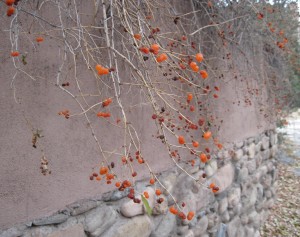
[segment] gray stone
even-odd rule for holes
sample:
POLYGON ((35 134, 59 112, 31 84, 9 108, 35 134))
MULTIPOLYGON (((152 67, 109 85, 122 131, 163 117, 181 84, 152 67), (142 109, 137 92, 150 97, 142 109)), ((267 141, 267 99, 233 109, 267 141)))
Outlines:
POLYGON ((270 190, 266 190, 265 193, 266 198, 268 198, 268 199, 272 197, 272 192, 270 190))
POLYGON ((258 154, 257 154, 255 158, 254 158, 256 162, 256 166, 259 167, 261 164, 263 159, 260 153, 258 154))
POLYGON ((272 176, 270 175, 265 175, 262 179, 261 183, 265 189, 269 188, 271 186, 272 182, 272 176))
POLYGON ((266 165, 268 169, 268 172, 270 172, 274 170, 275 168, 275 167, 272 161, 268 161, 266 165))
POLYGON ((142 215, 144 216, 138 216, 131 218, 125 218, 119 221, 103 234, 102 233, 101 237, 126 237, 124 236, 133 237, 149 237, 153 228, 153 224, 151 220, 147 215, 142 215))
POLYGON ((252 224, 255 229, 259 229, 262 224, 261 217, 262 216, 258 215, 256 217, 252 222, 252 224))
POLYGON ((252 159, 255 157, 256 151, 256 145, 253 143, 251 143, 248 147, 247 152, 247 154, 251 160, 252 159))
POLYGON ((245 194, 242 196, 242 200, 243 210, 245 211, 249 209, 252 209, 256 202, 257 198, 257 191, 256 187, 252 187, 244 191, 245 194))
POLYGON ((233 159, 236 161, 238 161, 243 157, 244 153, 242 149, 238 149, 237 151, 236 149, 233 159))
POLYGON ((255 142, 255 138, 253 137, 251 137, 247 139, 247 144, 250 145, 250 144, 255 142))
POLYGON ((256 210, 260 212, 263 208, 266 208, 266 198, 264 197, 261 201, 256 203, 256 210))
POLYGON ((267 174, 268 170, 267 166, 264 165, 264 166, 259 167, 259 168, 255 174, 254 175, 254 182, 256 182, 256 183, 260 181, 261 177, 267 174))
POLYGON ((273 147, 272 145, 271 152, 271 157, 274 158, 277 156, 278 152, 278 147, 279 146, 275 145, 273 147))
POLYGON ((243 147, 244 143, 243 141, 241 142, 237 142, 235 143, 235 147, 238 149, 243 147))
POLYGON ((135 216, 144 214, 144 209, 143 204, 142 202, 138 203, 136 203, 132 200, 128 200, 121 205, 120 210, 121 214, 126 217, 133 217, 135 216))
POLYGON ((244 225, 248 224, 249 220, 249 218, 247 214, 243 214, 241 217, 241 223, 244 225))
POLYGON ((238 204, 240 200, 241 195, 241 191, 240 188, 234 188, 230 190, 228 196, 228 207, 232 208, 238 204))
MULTIPOLYGON (((239 203, 238 204, 234 206, 232 210, 233 210, 234 215, 240 215, 242 209, 242 205, 243 204, 239 203)), ((229 217, 232 218, 232 216, 229 217)))
POLYGON ((164 214, 168 212, 168 201, 165 195, 160 195, 159 197, 164 199, 165 200, 161 203, 155 202, 155 203, 152 209, 152 214, 155 215, 159 215, 164 214))
POLYGON ((100 206, 85 214, 84 227, 85 231, 87 231, 92 236, 98 236, 101 234, 111 226, 116 221, 117 215, 115 211, 112 207, 104 206, 100 206))
POLYGON ((227 225, 223 223, 221 223, 217 234, 217 237, 226 237, 226 235, 227 225))
POLYGON ((245 166, 246 166, 250 175, 254 173, 256 170, 256 160, 254 159, 252 160, 251 160, 247 162, 246 162, 245 166))
MULTIPOLYGON (((209 235, 208 234, 204 234, 199 237, 209 237, 209 235)), ((197 237, 197 236, 196 235, 196 237, 197 237)))
POLYGON ((228 212, 231 220, 232 219, 233 219, 236 215, 232 209, 230 210, 228 210, 228 212))
POLYGON ((220 216, 215 213, 210 213, 212 214, 207 215, 208 221, 208 229, 212 229, 212 228, 217 226, 220 222, 220 216))
POLYGON ((195 236, 193 231, 191 230, 189 230, 182 236, 187 237, 194 237, 195 236))
POLYGON ((234 179, 234 169, 231 163, 229 163, 218 170, 214 176, 214 177, 211 178, 211 182, 214 182, 219 188, 220 189, 218 193, 221 193, 227 189, 232 183, 234 179))
POLYGON ((273 132, 270 134, 270 143, 272 147, 273 145, 277 144, 277 139, 278 141, 277 137, 277 133, 273 132))
POLYGON ((176 216, 168 212, 164 217, 156 229, 151 235, 151 237, 166 237, 170 236, 170 234, 176 227, 176 216))
POLYGON ((262 151, 262 154, 263 160, 269 160, 267 159, 271 158, 271 153, 269 149, 262 151))
POLYGON ((271 209, 274 205, 275 204, 274 199, 270 199, 265 203, 265 207, 271 209))
POLYGON ((97 205, 97 201, 91 200, 82 200, 80 201, 75 203, 67 206, 70 210, 70 214, 73 216, 81 214, 90 210, 96 207, 97 205))
POLYGON ((84 231, 83 225, 81 223, 73 226, 71 226, 66 229, 62 230, 58 230, 53 232, 49 235, 46 237, 86 237, 86 235, 84 231))
POLYGON ((187 226, 179 226, 177 229, 177 234, 181 236, 183 236, 189 229, 190 228, 186 225, 187 226))
POLYGON ((228 237, 236 237, 238 232, 239 227, 240 229, 241 222, 239 218, 240 217, 235 217, 229 224, 228 222, 227 229, 227 233, 228 237))
POLYGON ((255 147, 256 153, 257 153, 261 151, 262 147, 262 141, 259 141, 256 145, 256 149, 255 147))
POLYGON ((129 192, 129 189, 124 189, 126 190, 122 191, 117 190, 103 194, 102 197, 103 201, 117 201, 127 196, 129 192))
POLYGON ((248 215, 249 221, 251 223, 255 221, 256 218, 257 220, 258 214, 255 210, 253 211, 248 215))
POLYGON ((261 222, 263 223, 267 220, 270 213, 270 211, 266 210, 262 210, 260 213, 261 218, 261 222))
POLYGON ((262 200, 264 195, 264 191, 263 187, 260 183, 255 186, 257 190, 257 199, 260 203, 262 200))
POLYGON ((264 136, 262 139, 262 145, 261 149, 264 150, 269 149, 270 146, 269 137, 264 136))
MULTIPOLYGON (((191 209, 191 210, 195 210, 197 211, 201 210, 201 209, 209 204, 209 203, 214 201, 215 197, 213 193, 209 189, 202 187, 200 190, 200 192, 196 194, 194 194, 195 201, 195 205, 196 205, 195 209, 191 209)), ((191 205, 189 206, 192 206, 193 200, 190 200, 191 205)))
MULTIPOLYGON (((27 230, 22 237, 43 237, 47 236, 52 233, 52 232, 56 230, 56 229, 51 226, 41 226, 39 227, 34 227, 27 230)), ((16 237, 15 235, 14 237, 16 237)))
POLYGON ((0 232, 0 237, 12 237, 21 236, 25 230, 26 228, 26 226, 20 226, 18 227, 13 227, 4 231, 1 234, 0 232))
POLYGON ((258 230, 257 229, 253 237, 261 237, 261 236, 258 230))
POLYGON ((244 237, 245 235, 245 228, 242 226, 240 226, 237 231, 237 232, 236 236, 240 237, 243 236, 244 237))
POLYGON ((221 221, 224 223, 226 223, 230 221, 230 216, 228 211, 226 210, 221 216, 221 221))
POLYGON ((244 182, 248 179, 249 175, 248 169, 245 167, 241 169, 240 169, 238 173, 238 182, 244 182))
POLYGON ((245 237, 253 237, 254 235, 254 229, 250 227, 246 226, 245 229, 245 237))
POLYGON ((195 228, 193 228, 193 232, 195 236, 199 236, 205 233, 207 229, 209 221, 207 216, 203 216, 198 222, 195 228))
POLYGON ((67 220, 69 216, 64 214, 54 214, 54 215, 47 217, 42 218, 34 220, 33 223, 33 225, 39 226, 44 225, 59 224, 67 220))
POLYGON ((219 201, 219 213, 221 214, 225 212, 227 210, 228 206, 228 201, 227 197, 224 198, 219 201))
POLYGON ((205 166, 205 172, 208 178, 209 177, 210 177, 214 175, 217 170, 218 166, 217 168, 217 164, 216 160, 213 160, 205 166))

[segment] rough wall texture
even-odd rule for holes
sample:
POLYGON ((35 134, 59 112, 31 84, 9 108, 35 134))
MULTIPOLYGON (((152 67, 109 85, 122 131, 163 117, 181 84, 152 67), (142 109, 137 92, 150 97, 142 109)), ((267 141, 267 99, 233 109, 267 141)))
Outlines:
MULTIPOLYGON (((187 211, 191 208, 196 211, 195 218, 190 222, 180 219, 168 211, 169 207, 175 203, 170 196, 162 196, 165 202, 158 204, 156 200, 153 187, 148 185, 148 181, 140 181, 135 185, 136 197, 147 189, 150 196, 148 201, 153 210, 152 217, 146 214, 142 204, 135 203, 126 197, 128 192, 115 191, 106 193, 99 199, 87 199, 69 205, 59 212, 51 216, 35 220, 7 230, 1 233, 1 237, 29 236, 52 237, 62 236, 67 237, 84 237, 88 236, 95 237, 114 237, 118 236, 145 237, 181 236, 190 237, 207 237, 211 236, 224 237, 256 237, 260 236, 258 231, 263 221, 267 218, 269 210, 274 203, 276 188, 276 179, 277 175, 275 158, 277 151, 277 135, 272 129, 259 135, 234 144, 230 149, 220 152, 216 159, 207 164, 204 168, 209 180, 214 182, 220 187, 220 191, 214 195, 207 187, 199 185, 178 170, 172 169, 162 173, 164 184, 174 195, 175 200, 180 204, 184 201, 187 211)), ((203 172, 199 168, 199 164, 193 167, 188 166, 187 170, 195 177, 201 177, 203 172)))

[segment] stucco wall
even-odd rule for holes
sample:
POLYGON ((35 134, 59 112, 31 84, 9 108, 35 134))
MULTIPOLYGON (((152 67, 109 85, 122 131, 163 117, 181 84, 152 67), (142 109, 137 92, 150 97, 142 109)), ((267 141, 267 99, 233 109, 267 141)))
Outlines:
MULTIPOLYGON (((9 20, 5 18, 0 22, 2 33, 0 42, 1 54, 0 75, 1 92, 0 109, 1 113, 0 122, 0 152, 1 156, 0 177, 0 228, 6 228, 20 222, 24 222, 48 215, 79 199, 95 197, 114 188, 112 187, 90 181, 89 176, 93 167, 99 165, 99 154, 94 140, 84 119, 77 117, 67 120, 56 114, 68 105, 68 110, 80 112, 74 101, 55 86, 57 72, 60 60, 57 56, 58 49, 54 39, 48 39, 42 44, 35 46, 39 48, 37 52, 29 46, 30 42, 24 42, 19 51, 31 53, 27 60, 27 71, 38 77, 38 81, 33 81, 27 76, 21 73, 15 78, 13 91, 11 85, 15 71, 12 65, 12 59, 8 56, 10 52, 9 35, 3 32, 8 28, 9 20), (41 147, 42 145, 52 173, 46 176, 41 175, 40 170, 41 147), (31 128, 26 120, 35 128, 42 129, 43 137, 38 144, 38 149, 34 149, 31 142, 32 136, 31 128), (14 92, 16 98, 21 104, 15 103, 14 92)), ((247 73, 246 68, 237 67, 234 73, 243 75, 237 80, 233 79, 233 70, 222 78, 220 98, 211 102, 211 108, 218 117, 223 120, 218 135, 225 146, 265 131, 272 125, 263 115, 256 106, 254 96, 252 106, 237 105, 237 88, 244 87, 245 82, 255 84, 256 79, 247 73)), ((131 112, 130 122, 137 124, 137 131, 142 141, 143 153, 145 157, 151 157, 150 164, 157 173, 173 166, 166 154, 163 144, 151 136, 155 133, 155 126, 151 119, 151 113, 146 105, 134 107, 131 112)), ((97 122, 97 118, 92 118, 96 133, 100 136, 105 147, 109 149, 112 145, 120 144, 122 139, 118 131, 110 128, 104 123, 97 122), (109 136, 101 137, 101 134, 110 134, 109 136)), ((83 88, 93 87, 95 83, 92 74, 79 65, 78 70, 78 76, 85 81, 83 88)), ((72 80, 74 69, 62 72, 67 81, 72 80)), ((130 101, 136 98, 137 93, 133 92, 122 99, 130 101)), ((177 10, 183 13, 190 11, 188 6, 179 6, 177 10)), ((138 168, 138 180, 148 175, 138 168)), ((57 17, 54 13, 48 17, 55 22, 57 17)), ((87 6, 83 6, 83 10, 87 11, 87 6)), ((28 33, 26 37, 32 37, 28 33)), ((241 64, 241 60, 235 60, 241 64)), ((242 91, 238 96, 242 97, 242 91)), ((97 101, 95 97, 91 100, 97 101)))

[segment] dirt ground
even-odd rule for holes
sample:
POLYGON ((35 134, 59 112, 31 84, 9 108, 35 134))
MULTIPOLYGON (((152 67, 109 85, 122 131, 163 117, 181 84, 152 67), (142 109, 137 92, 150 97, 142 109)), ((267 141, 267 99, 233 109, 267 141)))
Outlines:
POLYGON ((262 237, 277 237, 281 236, 296 237, 300 237, 300 152, 299 147, 295 145, 291 140, 283 139, 279 147, 280 149, 280 153, 278 157, 278 172, 277 200, 266 223, 262 227, 260 231, 262 237))

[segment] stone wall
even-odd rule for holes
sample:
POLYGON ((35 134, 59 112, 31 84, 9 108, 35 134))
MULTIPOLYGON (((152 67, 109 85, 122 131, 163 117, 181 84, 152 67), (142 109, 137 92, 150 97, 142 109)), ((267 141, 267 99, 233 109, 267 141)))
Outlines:
POLYGON ((147 215, 142 203, 136 203, 127 198, 128 190, 121 192, 117 190, 105 194, 100 198, 80 201, 70 205, 51 216, 20 225, 1 232, 0 237, 33 236, 62 237, 115 237, 119 236, 142 237, 161 237, 165 236, 204 237, 214 236, 221 237, 242 237, 260 237, 259 230, 260 226, 266 219, 275 199, 277 174, 275 158, 277 151, 277 135, 272 129, 258 136, 249 138, 244 141, 236 143, 222 151, 208 164, 197 164, 193 167, 186 165, 186 169, 195 177, 202 177, 204 170, 207 175, 207 183, 213 182, 221 188, 218 193, 214 194, 204 185, 195 184, 185 173, 173 168, 160 174, 163 184, 172 194, 179 204, 186 203, 182 211, 195 210, 195 217, 190 221, 182 220, 169 212, 169 207, 175 203, 172 197, 163 194, 164 201, 158 205, 153 187, 148 185, 148 180, 138 182, 135 186, 136 198, 138 193, 143 193, 146 189, 150 196, 148 200, 153 212, 151 216, 147 215))

